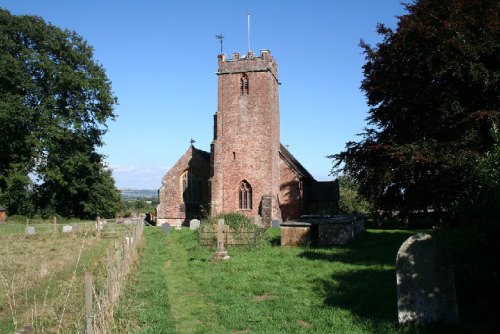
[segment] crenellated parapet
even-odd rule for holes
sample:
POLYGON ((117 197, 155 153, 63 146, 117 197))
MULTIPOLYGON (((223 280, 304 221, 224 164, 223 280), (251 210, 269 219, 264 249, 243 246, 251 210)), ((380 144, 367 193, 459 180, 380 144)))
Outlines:
POLYGON ((226 58, 226 54, 218 54, 218 70, 217 75, 231 74, 255 72, 271 72, 276 81, 278 82, 278 66, 276 63, 269 50, 261 50, 260 56, 255 56, 252 50, 247 53, 242 55, 239 53, 233 53, 231 58, 226 58))

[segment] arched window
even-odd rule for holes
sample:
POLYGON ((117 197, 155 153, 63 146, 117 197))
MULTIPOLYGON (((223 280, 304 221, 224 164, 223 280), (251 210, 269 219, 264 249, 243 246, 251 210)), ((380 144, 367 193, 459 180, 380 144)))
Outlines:
POLYGON ((239 209, 245 210, 249 210, 252 209, 252 189, 250 185, 247 181, 243 180, 240 184, 239 193, 239 209))
POLYGON ((249 87, 248 76, 245 74, 243 74, 240 80, 240 94, 243 95, 248 95, 249 91, 249 87))
POLYGON ((184 203, 201 202, 201 180, 199 176, 195 172, 191 170, 186 170, 181 176, 181 191, 184 203))

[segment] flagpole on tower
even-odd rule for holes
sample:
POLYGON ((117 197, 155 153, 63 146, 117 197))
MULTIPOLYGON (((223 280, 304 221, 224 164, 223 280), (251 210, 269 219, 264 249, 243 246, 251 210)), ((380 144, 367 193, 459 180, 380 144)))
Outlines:
POLYGON ((247 14, 247 22, 248 38, 248 52, 252 51, 251 50, 250 41, 250 14, 247 14))

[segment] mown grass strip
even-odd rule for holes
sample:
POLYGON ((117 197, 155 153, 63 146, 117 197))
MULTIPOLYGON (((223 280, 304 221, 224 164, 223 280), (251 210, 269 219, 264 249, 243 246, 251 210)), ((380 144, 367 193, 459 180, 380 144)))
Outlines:
POLYGON ((170 313, 170 306, 168 294, 168 287, 166 277, 168 252, 166 246, 166 236, 159 231, 151 227, 144 229, 144 241, 140 251, 140 260, 138 269, 130 277, 115 311, 115 319, 112 329, 112 333, 153 333, 157 334, 166 333, 176 333, 174 323, 170 313))

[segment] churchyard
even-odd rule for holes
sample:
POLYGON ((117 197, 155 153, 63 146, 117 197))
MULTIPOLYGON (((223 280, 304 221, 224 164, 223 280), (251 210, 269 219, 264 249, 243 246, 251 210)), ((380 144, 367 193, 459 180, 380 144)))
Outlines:
MULTIPOLYGON (((484 315, 485 307, 480 301, 472 302, 476 296, 470 294, 470 289, 464 289, 464 277, 457 277, 460 323, 456 325, 415 326, 398 324, 398 313, 396 275, 396 254, 405 240, 419 231, 442 238, 441 230, 378 229, 372 224, 351 243, 332 247, 280 246, 280 228, 269 228, 258 245, 226 246, 228 259, 215 261, 216 247, 199 245, 198 233, 186 227, 178 228, 146 227, 144 240, 139 243, 139 261, 123 265, 110 265, 110 258, 120 251, 116 241, 127 249, 130 239, 121 238, 130 230, 122 227, 112 238, 97 234, 95 222, 60 222, 56 231, 52 222, 29 222, 36 231, 34 235, 26 235, 26 223, 0 224, 0 333, 11 333, 26 326, 35 333, 84 333, 89 323, 93 332, 127 333, 416 333, 451 331, 467 333, 488 325, 479 321, 484 315), (85 272, 92 273, 94 282, 89 296, 94 300, 89 314, 86 305, 85 272), (117 290, 111 299, 103 301, 103 291, 117 290), (76 227, 72 233, 62 233, 63 225, 76 227), (108 304, 114 307, 110 312, 101 312, 108 304), (110 282, 110 266, 114 276, 110 282)), ((443 239, 444 244, 456 243, 459 239, 443 239)), ((468 245, 456 244, 467 252, 468 245)), ((476 292, 486 287, 475 287, 476 292)))
POLYGON ((437 332, 448 330, 468 332, 471 313, 463 317, 466 323, 461 325, 407 326, 398 325, 395 260, 398 250, 404 241, 417 232, 406 230, 369 229, 348 245, 324 248, 302 247, 280 247, 280 229, 268 229, 266 239, 258 248, 230 247, 226 249, 230 258, 225 261, 213 261, 215 248, 199 247, 196 233, 186 228, 180 230, 170 229, 167 234, 157 227, 145 229, 147 242, 141 252, 148 255, 142 257, 138 270, 131 277, 126 293, 120 302, 115 313, 114 333, 334 333, 394 333, 437 332))

